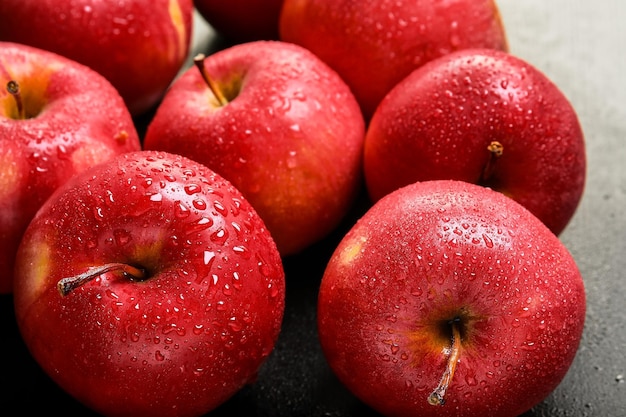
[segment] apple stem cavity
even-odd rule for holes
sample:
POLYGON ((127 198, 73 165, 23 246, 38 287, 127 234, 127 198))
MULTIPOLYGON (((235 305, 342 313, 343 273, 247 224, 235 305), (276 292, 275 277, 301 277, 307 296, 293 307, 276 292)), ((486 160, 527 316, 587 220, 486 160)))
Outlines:
POLYGON ((146 270, 126 264, 120 263, 111 263, 100 266, 91 267, 85 272, 78 275, 61 279, 57 284, 58 290, 62 296, 66 296, 75 289, 97 277, 110 272, 115 272, 120 273, 125 277, 135 281, 140 281, 146 279, 146 270))
POLYGON ((22 97, 19 84, 16 80, 9 80, 6 86, 7 91, 13 96, 17 107, 18 119, 26 119, 25 109, 23 104, 22 97))
POLYGON ((445 403, 445 395, 454 375, 460 354, 461 346, 461 332, 459 327, 461 319, 458 317, 448 322, 452 330, 451 344, 449 348, 447 365, 442 377, 438 385, 428 397, 428 403, 435 406, 443 406, 445 403))
POLYGON ((480 179, 479 183, 483 185, 488 184, 494 171, 497 160, 502 156, 503 152, 503 145, 497 141, 493 141, 488 145, 487 149, 490 153, 489 158, 483 169, 480 179))
POLYGON ((197 54, 194 58, 194 63, 198 69, 204 81, 205 81, 209 88, 217 99, 220 105, 224 106, 228 104, 228 101, 216 83, 209 75, 206 70, 204 63, 205 58, 206 58, 204 54, 197 54))

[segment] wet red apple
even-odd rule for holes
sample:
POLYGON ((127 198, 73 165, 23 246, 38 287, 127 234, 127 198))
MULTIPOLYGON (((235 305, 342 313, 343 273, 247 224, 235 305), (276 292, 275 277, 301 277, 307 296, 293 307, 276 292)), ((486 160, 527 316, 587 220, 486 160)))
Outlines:
POLYGON ((236 188, 207 168, 181 156, 151 151, 140 151, 122 155, 73 177, 56 191, 43 206, 28 227, 17 256, 14 296, 17 325, 30 352, 48 375, 78 401, 106 416, 199 416, 211 411, 252 380, 270 353, 279 334, 284 307, 284 272, 277 248, 260 217, 236 188))
POLYGON ((118 92, 104 77, 85 66, 53 53, 20 44, 0 42, 0 293, 11 293, 14 259, 20 239, 33 215, 55 189, 75 174, 121 153, 139 150, 141 145, 131 116, 118 92))
POLYGON ((321 282, 318 301, 318 328, 323 351, 335 374, 357 397, 384 415, 399 417, 443 416, 472 417, 516 417, 538 404, 556 388, 572 364, 583 332, 586 304, 583 280, 574 259, 563 244, 543 223, 517 202, 493 190, 461 181, 440 180, 414 183, 389 194, 373 205, 345 236, 330 259, 321 282))
POLYGON ((115 1, 81 0, 1 0, 0 5, 0 40, 16 42, 55 52, 88 66, 105 76, 120 93, 133 116, 141 115, 155 106, 184 63, 190 47, 193 11, 193 0, 137 0, 115 1))
POLYGON ((363 142, 365 134, 365 124, 357 102, 348 87, 338 74, 305 48, 280 41, 258 41, 235 45, 206 57, 197 57, 197 68, 190 68, 171 86, 147 129, 143 148, 161 150, 187 156, 209 167, 230 181, 243 193, 266 223, 282 255, 290 255, 300 252, 328 235, 346 215, 361 187, 363 142))
POLYGON ((285 0, 279 21, 280 39, 306 47, 337 71, 350 87, 361 106, 366 119, 370 118, 376 107, 385 94, 413 70, 431 60, 451 52, 467 48, 492 48, 502 50, 508 49, 504 27, 496 3, 492 0, 416 0, 408 1, 350 0, 285 0))
POLYGON ((375 112, 366 134, 364 157, 364 169, 368 192, 373 201, 402 186, 418 181, 438 179, 456 179, 487 186, 506 194, 527 208, 556 234, 560 234, 572 218, 583 195, 586 173, 586 155, 584 137, 575 109, 557 85, 530 63, 502 51, 481 49, 460 51, 437 59, 416 70, 396 86, 385 98, 375 112))

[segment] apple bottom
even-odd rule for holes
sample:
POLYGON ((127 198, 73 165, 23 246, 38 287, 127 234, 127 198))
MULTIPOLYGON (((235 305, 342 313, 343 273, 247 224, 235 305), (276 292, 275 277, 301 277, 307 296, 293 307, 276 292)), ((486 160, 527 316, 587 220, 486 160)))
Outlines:
POLYGON ((321 345, 331 367, 338 377, 357 397, 386 416, 411 416, 516 417, 536 405, 556 388, 572 363, 581 338, 585 315, 585 294, 581 276, 571 255, 550 230, 519 204, 499 193, 476 185, 450 181, 433 181, 408 186, 379 200, 357 223, 338 246, 323 276, 318 299, 318 322, 321 345))
MULTIPOLYGON (((328 305, 328 315, 351 318, 343 321, 321 319, 320 328, 338 327, 343 334, 330 334, 323 339, 323 348, 329 362, 341 381, 352 390, 354 394, 375 409, 388 416, 407 416, 419 410, 425 415, 467 416, 467 404, 471 402, 471 416, 518 416, 540 401, 558 385, 572 360, 575 352, 571 345, 554 344, 548 334, 536 339, 536 327, 531 324, 521 328, 519 322, 504 315, 490 317, 461 306, 428 314, 430 318, 417 323, 415 319, 420 313, 410 313, 408 305, 394 314, 365 315, 358 307, 328 305), (444 406, 436 411, 428 402, 429 397, 442 378, 450 348, 451 330, 450 321, 461 319, 461 350, 455 373, 447 392, 444 406), (515 327, 520 334, 513 340, 502 336, 515 327), (501 415, 502 410, 516 410, 501 415), (350 352, 343 355, 331 352, 350 352), (350 329, 361 329, 358 334, 350 329), (544 358, 537 363, 538 356, 544 358), (552 356, 554 364, 549 363, 552 356), (494 396, 493 391, 501 393, 494 396)), ((346 291, 333 296, 345 300, 353 299, 355 295, 346 291)), ((574 340, 577 334, 570 334, 574 340)))
POLYGON ((111 415, 111 410, 118 410, 119 415, 173 416, 184 415, 201 415, 223 403, 242 387, 255 379, 257 370, 269 354, 273 345, 272 328, 276 323, 256 314, 250 316, 247 302, 223 309, 213 302, 213 317, 200 327, 195 317, 198 306, 184 304, 179 300, 162 297, 163 303, 173 305, 169 316, 158 308, 159 302, 149 302, 151 290, 147 288, 143 293, 145 298, 132 303, 121 303, 126 295, 119 284, 107 283, 108 279, 97 279, 95 284, 110 288, 102 293, 95 286, 72 302, 67 295, 64 307, 56 307, 37 305, 30 309, 26 320, 35 320, 36 316, 57 317, 64 326, 35 327, 21 327, 24 339, 37 360, 54 381, 76 399, 91 409, 111 415), (77 322, 73 317, 86 313, 83 303, 78 299, 89 296, 93 308, 87 313, 94 320, 77 322), (237 328, 231 317, 247 317, 244 329, 237 328), (125 326, 114 326, 119 320, 124 320, 125 326), (57 340, 53 347, 46 340, 57 340), (78 345, 81 353, 74 354, 78 345))

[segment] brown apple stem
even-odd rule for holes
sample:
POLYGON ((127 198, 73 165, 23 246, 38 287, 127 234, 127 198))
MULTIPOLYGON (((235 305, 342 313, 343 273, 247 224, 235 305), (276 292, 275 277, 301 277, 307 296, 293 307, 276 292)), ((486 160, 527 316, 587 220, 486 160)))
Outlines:
POLYGON ((202 77, 210 89, 217 99, 221 106, 224 106, 228 104, 228 101, 223 94, 219 87, 211 77, 207 73, 204 63, 205 55, 203 54, 199 54, 194 57, 194 63, 198 69, 202 77))
POLYGON ((14 98, 18 112, 18 119, 26 119, 25 110, 22 99, 19 83, 15 80, 11 80, 7 83, 6 88, 7 90, 14 98))
POLYGON ((483 169, 480 179, 479 183, 483 184, 487 184, 492 175, 495 168, 496 163, 497 159, 501 157, 503 153, 503 146, 500 142, 496 141, 492 141, 487 148, 490 153, 489 158, 483 169))
POLYGON ((450 349, 446 368, 442 377, 438 385, 429 396, 428 399, 429 404, 437 406, 443 406, 445 403, 445 398, 446 392, 453 378, 460 354, 461 344, 461 337, 459 327, 459 319, 455 319, 450 322, 452 330, 452 336, 450 349))
POLYGON ((65 296, 75 289, 89 281, 108 272, 119 272, 124 276, 136 280, 141 280, 145 278, 145 271, 127 264, 119 263, 112 263, 99 266, 91 267, 85 272, 75 276, 63 278, 57 283, 57 287, 61 295, 65 296))

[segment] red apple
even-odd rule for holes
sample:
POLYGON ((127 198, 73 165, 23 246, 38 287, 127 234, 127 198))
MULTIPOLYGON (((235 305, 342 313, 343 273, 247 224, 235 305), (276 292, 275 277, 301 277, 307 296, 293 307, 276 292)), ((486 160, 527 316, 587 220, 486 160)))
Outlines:
POLYGON ((68 393, 97 412, 109 416, 199 416, 218 406, 253 378, 274 347, 280 329, 284 306, 284 273, 278 250, 259 216, 236 188, 207 168, 179 155, 148 151, 130 152, 75 176, 57 190, 37 214, 27 229, 17 257, 14 297, 18 327, 29 350, 46 373, 68 393))
POLYGON ((180 154, 196 160, 214 170, 234 184, 249 200, 266 223, 282 255, 294 254, 323 238, 337 226, 349 209, 361 185, 364 121, 356 101, 347 86, 336 73, 309 51, 299 46, 277 41, 256 41, 233 46, 197 61, 198 68, 191 68, 171 86, 145 133, 144 147, 180 154))
POLYGON ((55 189, 75 174, 95 164, 109 159, 118 154, 140 149, 140 142, 130 114, 115 88, 104 78, 89 68, 53 53, 14 43, 0 42, 0 289, 0 293, 11 293, 14 259, 20 239, 29 222, 37 210, 55 189))
POLYGON ((194 5, 201 16, 219 33, 232 42, 243 42, 261 40, 278 40, 278 24, 280 12, 283 0, 232 0, 228 1, 218 0, 194 0, 194 5))
POLYGON ((393 190, 416 181, 436 179, 456 179, 488 186, 513 198, 539 217, 555 234, 560 234, 575 212, 583 193, 586 174, 586 160, 584 138, 575 110, 559 88, 537 69, 521 59, 504 52, 491 50, 465 50, 445 56, 418 69, 400 83, 387 95, 374 114, 366 134, 364 157, 364 169, 368 192, 374 201, 393 190))
POLYGON ((279 33, 282 40, 295 43, 308 48, 338 72, 351 88, 360 104, 367 120, 369 118, 384 95, 414 69, 435 58, 460 49, 481 47, 507 50, 505 30, 494 0, 416 0, 407 2, 368 0, 285 0, 279 22, 279 33))
POLYGON ((103 75, 117 88, 134 117, 154 107, 184 63, 189 51, 193 8, 192 0, 138 0, 116 1, 81 0, 64 1, 52 0, 1 0, 0 5, 0 40, 23 43, 55 52, 87 65, 103 75))
POLYGON ((440 180, 414 183, 389 194, 372 206, 345 236, 336 249, 323 276, 318 297, 318 328, 323 351, 333 371, 356 396, 386 416, 411 416, 516 417, 539 403, 555 389, 570 367, 582 336, 586 307, 583 281, 575 261, 561 241, 532 214, 513 200, 493 190, 461 181, 440 180))

